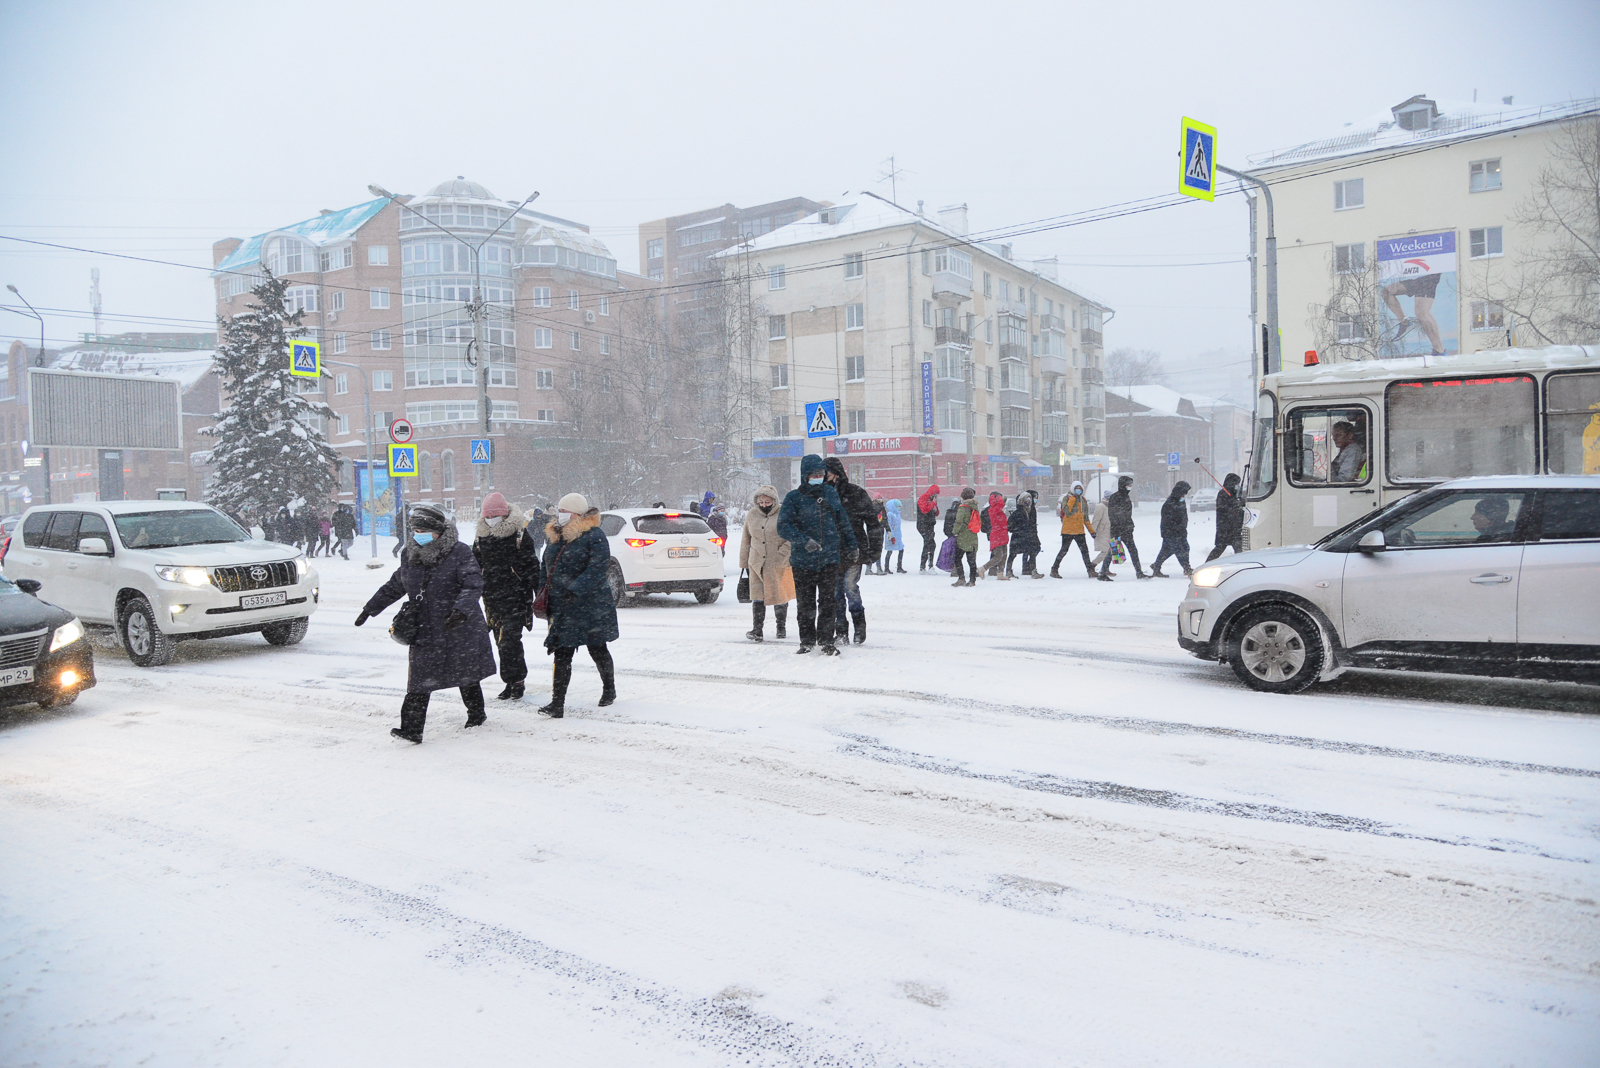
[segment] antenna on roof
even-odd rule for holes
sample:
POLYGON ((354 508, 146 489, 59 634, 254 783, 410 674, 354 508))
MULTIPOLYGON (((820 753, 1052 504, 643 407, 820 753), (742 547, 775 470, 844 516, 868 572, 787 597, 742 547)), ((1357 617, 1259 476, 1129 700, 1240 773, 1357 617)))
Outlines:
POLYGON ((903 176, 909 172, 896 167, 895 157, 891 156, 882 162, 886 168, 878 175, 877 182, 887 180, 891 182, 891 201, 897 204, 897 183, 898 177, 903 176))

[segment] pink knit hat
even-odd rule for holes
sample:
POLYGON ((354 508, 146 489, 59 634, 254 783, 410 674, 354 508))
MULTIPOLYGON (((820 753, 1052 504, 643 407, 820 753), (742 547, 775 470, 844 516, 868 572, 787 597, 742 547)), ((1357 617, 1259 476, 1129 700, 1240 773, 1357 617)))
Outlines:
POLYGON ((481 510, 482 517, 503 516, 509 516, 511 509, 506 499, 500 492, 492 492, 484 499, 481 510))

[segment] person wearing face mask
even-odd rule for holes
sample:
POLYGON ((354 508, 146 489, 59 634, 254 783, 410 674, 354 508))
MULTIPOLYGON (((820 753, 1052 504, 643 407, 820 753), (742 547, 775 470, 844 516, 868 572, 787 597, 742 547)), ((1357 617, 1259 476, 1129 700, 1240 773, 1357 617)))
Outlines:
POLYGON ((790 561, 790 544, 778 534, 778 491, 770 485, 764 485, 756 491, 752 508, 745 516, 739 556, 740 570, 748 570, 753 626, 746 636, 752 642, 764 641, 764 625, 767 605, 773 606, 776 625, 775 637, 785 638, 788 602, 796 598, 795 583, 790 561))
POLYGON ((523 646, 522 631, 532 627, 532 600, 540 584, 541 571, 538 550, 526 529, 526 521, 513 515, 511 507, 502 494, 493 491, 484 499, 472 551, 483 573, 483 601, 486 619, 497 646, 504 690, 498 695, 498 700, 522 700, 528 671, 523 646))
POLYGON ((419 504, 410 509, 410 529, 398 569, 369 600, 354 622, 358 627, 407 594, 420 607, 420 630, 409 648, 407 691, 401 708, 401 726, 390 731, 393 736, 415 744, 421 743, 431 691, 457 686, 468 713, 466 727, 475 727, 486 721, 481 681, 496 672, 488 631, 479 604, 484 578, 472 551, 460 542, 455 526, 437 507, 419 504))
POLYGON ((538 711, 552 718, 562 718, 577 647, 586 647, 603 681, 599 706, 609 706, 617 700, 614 663, 606 644, 619 638, 618 616, 607 576, 611 557, 608 540, 600 527, 600 511, 578 493, 568 493, 559 500, 554 517, 547 527, 543 569, 549 625, 544 647, 555 657, 551 701, 538 711))
POLYGON ((857 544, 848 515, 834 487, 825 481, 823 457, 807 453, 801 460, 801 486, 785 496, 779 512, 777 534, 789 543, 798 611, 799 645, 797 653, 810 653, 819 643, 825 655, 839 655, 835 642, 837 615, 837 589, 842 559, 855 560, 857 544))

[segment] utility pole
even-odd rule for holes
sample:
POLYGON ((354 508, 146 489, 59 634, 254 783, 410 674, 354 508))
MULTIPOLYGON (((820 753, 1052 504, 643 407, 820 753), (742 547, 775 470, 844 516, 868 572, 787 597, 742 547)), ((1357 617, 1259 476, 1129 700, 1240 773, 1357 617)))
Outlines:
MULTIPOLYGON (((35 363, 37 367, 45 367, 45 326, 43 318, 13 284, 8 284, 6 288, 21 300, 28 309, 28 314, 37 319, 40 326, 40 344, 35 363)), ((51 470, 49 447, 41 447, 44 505, 53 503, 53 489, 51 485, 51 470)), ((31 390, 29 396, 29 406, 31 410, 31 390)))
POLYGON ((1217 163, 1215 169, 1241 181, 1251 183, 1261 190, 1267 213, 1267 232, 1265 245, 1267 347, 1263 354, 1264 367, 1256 368, 1257 376, 1282 370, 1281 339, 1279 327, 1277 249, 1273 198, 1269 185, 1264 181, 1217 163))
MULTIPOLYGON (((369 510, 375 502, 375 483, 373 473, 374 458, 372 438, 374 431, 371 411, 370 380, 367 370, 359 364, 323 359, 322 363, 357 369, 363 375, 364 392, 366 460, 367 490, 366 499, 369 510)), ((376 512, 371 512, 370 550, 372 558, 376 559, 377 549, 376 533, 377 517, 376 512)), ((404 532, 396 532, 402 536, 404 532)))

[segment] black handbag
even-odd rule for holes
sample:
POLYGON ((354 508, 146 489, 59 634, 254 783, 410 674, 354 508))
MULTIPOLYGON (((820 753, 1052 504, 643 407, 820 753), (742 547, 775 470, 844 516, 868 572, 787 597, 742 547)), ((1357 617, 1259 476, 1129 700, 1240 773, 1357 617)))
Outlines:
POLYGON ((751 599, 750 594, 750 582, 748 570, 743 570, 737 584, 736 593, 738 603, 750 603, 751 599))
POLYGON ((423 621, 423 614, 427 589, 433 573, 432 569, 427 569, 422 588, 416 596, 409 598, 396 614, 389 631, 390 636, 395 642, 407 646, 414 644, 420 633, 423 621))

